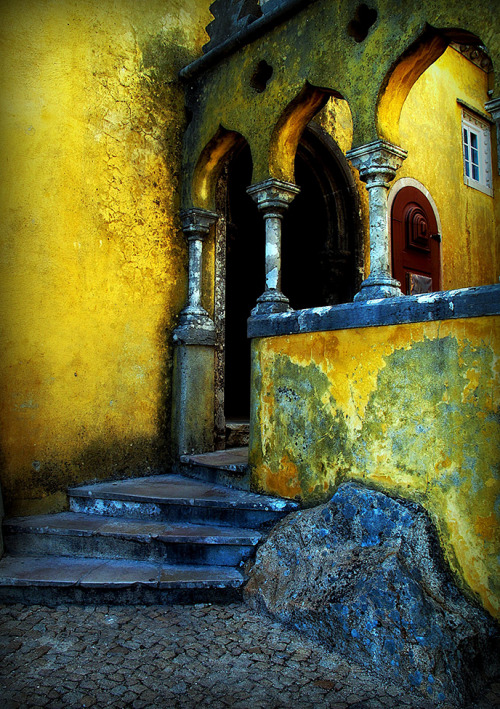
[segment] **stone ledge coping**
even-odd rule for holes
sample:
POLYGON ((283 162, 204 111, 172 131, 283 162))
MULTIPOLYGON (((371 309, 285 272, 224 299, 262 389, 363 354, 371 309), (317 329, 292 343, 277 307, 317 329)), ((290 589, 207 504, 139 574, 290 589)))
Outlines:
POLYGON ((500 314, 500 284, 424 294, 372 300, 266 315, 252 316, 248 319, 247 334, 248 338, 270 337, 302 333, 372 327, 476 317, 500 314))

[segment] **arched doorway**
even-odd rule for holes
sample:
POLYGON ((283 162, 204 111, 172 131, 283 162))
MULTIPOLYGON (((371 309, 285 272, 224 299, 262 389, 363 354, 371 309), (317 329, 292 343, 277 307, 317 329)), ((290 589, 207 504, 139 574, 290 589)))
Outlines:
POLYGON ((302 190, 289 207, 284 217, 282 247, 282 286, 292 308, 299 309, 351 302, 359 287, 362 277, 362 239, 357 191, 345 157, 333 140, 316 124, 312 123, 305 129, 298 146, 295 162, 295 181, 302 190))
POLYGON ((441 237, 438 222, 437 212, 431 201, 430 195, 415 181, 403 180, 391 197, 391 235, 392 269, 393 277, 400 281, 403 294, 412 295, 440 290, 441 278, 440 269, 441 265, 440 252, 441 237))
MULTIPOLYGON (((298 147, 295 163, 295 179, 301 190, 284 217, 282 247, 282 277, 283 291, 294 309, 331 305, 350 301, 359 288, 362 275, 362 241, 357 194, 350 170, 343 154, 330 137, 313 123, 305 129, 298 147)), ((252 167, 250 149, 246 144, 231 156, 222 175, 218 189, 218 211, 223 215, 218 232, 216 278, 225 282, 218 287, 224 289, 223 310, 216 318, 222 322, 218 352, 216 431, 218 446, 222 446, 223 433, 221 427, 225 421, 248 421, 250 408, 250 345, 246 335, 247 320, 264 288, 264 263, 265 245, 264 220, 246 190, 251 183, 252 167)))

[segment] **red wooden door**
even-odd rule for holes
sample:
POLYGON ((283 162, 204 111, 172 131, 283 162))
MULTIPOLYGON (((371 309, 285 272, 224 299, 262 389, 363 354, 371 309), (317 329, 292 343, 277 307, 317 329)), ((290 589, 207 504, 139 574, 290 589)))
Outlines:
POLYGON ((404 187, 397 194, 394 200, 391 213, 392 259, 393 277, 400 281, 403 293, 407 295, 436 291, 440 289, 440 236, 438 232, 436 217, 429 201, 421 191, 414 187, 404 187))

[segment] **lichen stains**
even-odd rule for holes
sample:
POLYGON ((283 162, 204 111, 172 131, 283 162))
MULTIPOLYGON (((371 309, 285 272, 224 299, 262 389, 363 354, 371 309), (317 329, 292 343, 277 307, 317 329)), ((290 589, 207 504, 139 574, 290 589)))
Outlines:
POLYGON ((269 381, 274 383, 262 395, 260 414, 265 422, 273 421, 271 434, 263 444, 261 459, 265 471, 264 478, 256 483, 269 490, 270 484, 276 494, 284 494, 288 497, 299 494, 312 505, 330 494, 343 478, 352 465, 348 449, 347 428, 343 414, 337 408, 335 400, 331 396, 328 377, 313 363, 306 366, 299 365, 285 358, 275 357, 271 367, 269 381), (275 440, 281 441, 281 445, 276 447, 275 440), (270 472, 280 470, 277 475, 270 472), (276 450, 285 451, 280 455, 276 450))
POLYGON ((255 488, 289 497, 297 496, 308 506, 328 499, 342 480, 360 480, 374 488, 422 503, 434 519, 448 561, 462 583, 480 597, 483 604, 495 617, 500 613, 497 556, 500 551, 499 529, 500 459, 500 437, 498 364, 495 352, 499 350, 498 333, 494 317, 296 335, 258 340, 254 345, 254 390, 253 444, 250 457, 255 488))

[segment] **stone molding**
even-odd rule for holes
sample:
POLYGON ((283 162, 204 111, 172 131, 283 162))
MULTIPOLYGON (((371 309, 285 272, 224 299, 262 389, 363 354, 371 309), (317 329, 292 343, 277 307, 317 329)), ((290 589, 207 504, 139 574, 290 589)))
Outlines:
POLYGON ((385 326, 487 316, 500 316, 500 283, 491 285, 424 294, 343 304, 270 315, 251 316, 248 320, 247 334, 249 338, 270 337, 305 333, 385 326))

